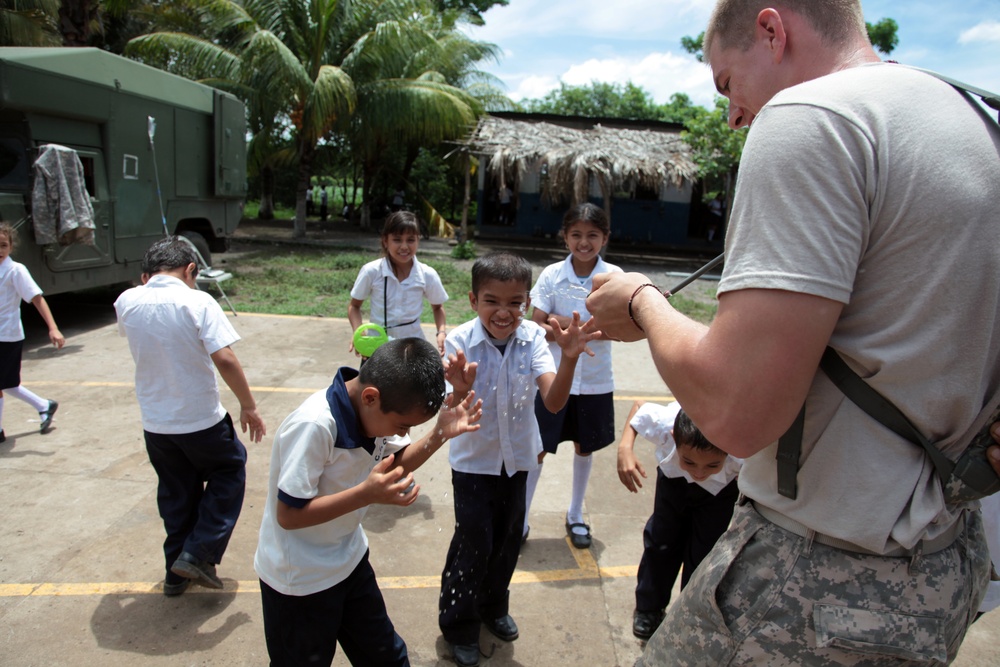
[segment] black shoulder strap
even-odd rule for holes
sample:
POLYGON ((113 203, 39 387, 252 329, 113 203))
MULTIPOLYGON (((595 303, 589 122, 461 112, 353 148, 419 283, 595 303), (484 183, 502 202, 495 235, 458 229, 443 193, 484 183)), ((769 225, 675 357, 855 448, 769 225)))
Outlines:
POLYGON ((912 67, 915 69, 931 75, 958 89, 978 97, 988 106, 993 109, 998 111, 998 122, 1000 122, 1000 95, 985 90, 959 81, 933 71, 920 68, 912 67))
MULTIPOLYGON (((956 466, 927 440, 895 406, 873 389, 851 370, 835 350, 828 346, 819 365, 845 395, 872 417, 902 437, 923 447, 931 459, 942 480, 948 480, 956 466)), ((804 405, 788 430, 779 440, 776 454, 778 491, 787 498, 795 499, 797 494, 797 476, 805 416, 804 405)), ((1000 95, 959 81, 931 70, 910 67, 933 76, 957 89, 980 98, 984 104, 998 112, 998 122, 1000 122, 1000 95)))
MULTIPOLYGON (((942 480, 947 480, 951 475, 955 465, 939 450, 930 443, 899 409, 859 377, 831 347, 827 347, 820 363, 820 367, 841 391, 848 398, 874 419, 905 439, 921 446, 928 455, 942 480)), ((802 437, 805 410, 804 406, 793 424, 779 440, 777 456, 778 490, 782 495, 794 499, 796 495, 796 480, 802 437)))

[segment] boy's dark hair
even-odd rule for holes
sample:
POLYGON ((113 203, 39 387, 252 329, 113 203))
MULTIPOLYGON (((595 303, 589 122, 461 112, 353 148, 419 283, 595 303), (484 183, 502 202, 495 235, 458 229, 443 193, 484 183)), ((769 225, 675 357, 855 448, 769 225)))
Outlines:
POLYGON ((168 271, 186 266, 192 263, 198 264, 197 257, 193 248, 187 241, 175 236, 170 236, 155 243, 147 250, 143 258, 141 268, 142 273, 152 275, 159 272, 168 271))
POLYGON ((726 453, 714 445, 708 440, 694 424, 684 410, 680 410, 675 419, 673 430, 673 434, 674 440, 677 446, 689 446, 695 449, 705 451, 712 451, 722 453, 726 453))
POLYGON ((606 235, 610 235, 611 229, 609 220, 604 210, 592 203, 587 202, 571 207, 563 217, 561 231, 565 234, 576 222, 588 222, 592 224, 606 235))
POLYGON ((526 291, 530 291, 532 280, 532 267, 526 259, 518 255, 505 251, 493 251, 477 259, 472 268, 472 279, 471 288, 473 293, 478 295, 480 286, 484 283, 490 281, 508 282, 515 281, 523 283, 526 291))
POLYGON ((392 340, 381 345, 361 367, 359 378, 361 384, 375 387, 379 392, 382 412, 408 413, 420 407, 426 415, 432 416, 437 413, 445 397, 444 369, 438 350, 423 338, 410 337, 392 340))

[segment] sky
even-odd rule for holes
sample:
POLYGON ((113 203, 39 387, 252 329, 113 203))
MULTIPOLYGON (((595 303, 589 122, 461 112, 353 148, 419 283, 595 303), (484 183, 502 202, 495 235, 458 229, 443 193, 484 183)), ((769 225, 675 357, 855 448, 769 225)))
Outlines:
MULTIPOLYGON (((623 84, 629 81, 646 89, 657 103, 667 103, 674 92, 684 92, 697 104, 712 107, 715 91, 709 68, 684 51, 679 42, 683 36, 696 37, 705 27, 715 0, 510 0, 508 6, 494 6, 483 15, 487 25, 469 29, 473 38, 497 45, 502 53, 499 63, 483 63, 480 68, 498 77, 512 100, 541 97, 561 84, 588 85, 593 81, 623 84)), ((905 64, 933 70, 990 91, 1000 92, 1000 0, 936 0, 861 0, 867 22, 874 23, 888 17, 898 22, 898 45, 889 58, 905 64)))

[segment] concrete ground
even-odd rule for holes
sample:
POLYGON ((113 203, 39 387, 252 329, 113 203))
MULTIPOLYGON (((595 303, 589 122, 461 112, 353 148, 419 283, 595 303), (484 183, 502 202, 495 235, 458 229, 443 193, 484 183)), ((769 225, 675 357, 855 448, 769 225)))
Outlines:
MULTIPOLYGON (((50 434, 38 434, 38 415, 22 402, 7 400, 2 414, 7 441, 0 445, 0 664, 13 666, 266 665, 258 585, 252 562, 266 489, 270 439, 249 448, 247 494, 241 519, 219 572, 226 589, 219 592, 195 587, 176 599, 161 595, 163 529, 155 507, 156 479, 146 457, 132 381, 133 365, 124 339, 118 337, 110 301, 77 308, 72 300, 53 300, 56 317, 69 341, 61 352, 47 346, 44 332, 29 322, 23 368, 23 385, 62 403, 50 434)), ((563 523, 572 477, 570 449, 548 458, 530 516, 531 532, 511 588, 511 609, 522 637, 511 645, 500 642, 484 631, 481 641, 485 666, 591 665, 628 667, 640 655, 641 643, 631 634, 634 576, 642 547, 641 530, 652 506, 652 482, 637 495, 629 494, 616 478, 614 446, 597 453, 585 509, 595 537, 592 549, 579 551, 568 544, 563 523)), ((409 508, 374 506, 365 520, 372 560, 397 630, 407 643, 414 666, 454 665, 436 625, 439 578, 454 523, 447 452, 441 451, 416 473, 422 496, 409 508)), ((346 351, 350 327, 344 320, 242 314, 231 319, 244 340, 235 346, 270 432, 312 391, 326 387, 337 367, 357 363, 346 351)), ((670 394, 652 367, 645 345, 614 344, 616 429, 620 429, 634 397, 663 400, 670 394)), ((1000 615, 998 611, 973 626, 956 666, 983 667, 999 664, 1000 615)), ((637 445, 648 471, 654 471, 652 446, 643 440, 637 445)), ((232 411, 238 410, 232 394, 223 390, 223 403, 232 411)), ((334 665, 348 664, 339 653, 334 665)))

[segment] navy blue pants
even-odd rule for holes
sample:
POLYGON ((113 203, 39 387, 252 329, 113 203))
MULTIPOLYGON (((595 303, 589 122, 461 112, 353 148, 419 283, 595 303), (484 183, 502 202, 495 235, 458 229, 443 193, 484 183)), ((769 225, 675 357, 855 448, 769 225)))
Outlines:
POLYGON ((237 436, 229 414, 211 428, 187 434, 159 434, 143 431, 150 461, 159 478, 157 502, 167 535, 164 545, 167 583, 179 583, 183 578, 170 572, 170 567, 183 550, 214 565, 221 561, 241 511, 245 488, 247 451, 237 436))
POLYGON ((392 666, 405 667, 409 665, 406 644, 393 628, 367 554, 345 580, 328 589, 310 595, 296 596, 279 593, 261 580, 261 590, 265 637, 271 667, 299 667, 309 665, 331 666, 339 642, 349 662, 357 666, 387 667, 392 666))
POLYGON ((653 514, 646 523, 643 533, 644 549, 637 573, 636 610, 648 612, 663 611, 669 603, 674 582, 682 568, 681 587, 685 586, 694 571, 728 527, 739 492, 735 478, 716 496, 684 478, 668 478, 657 468, 653 514))
POLYGON ((525 513, 525 491, 527 472, 521 471, 510 477, 502 470, 500 475, 471 474, 452 471, 456 525, 443 572, 439 609, 439 625, 446 641, 455 644, 478 644, 481 619, 497 619, 508 614, 509 585, 518 559, 525 513))

